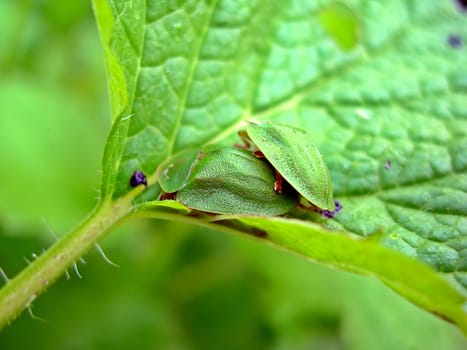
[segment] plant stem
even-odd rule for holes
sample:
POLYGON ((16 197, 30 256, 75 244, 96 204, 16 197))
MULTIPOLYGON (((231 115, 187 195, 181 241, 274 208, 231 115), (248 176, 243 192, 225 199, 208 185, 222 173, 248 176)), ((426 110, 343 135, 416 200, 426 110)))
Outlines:
POLYGON ((0 290, 0 331, 5 325, 10 323, 42 293, 59 277, 64 273, 66 269, 78 260, 84 254, 116 224, 124 219, 129 211, 131 201, 126 197, 112 203, 104 203, 98 206, 81 225, 58 241, 42 255, 35 260, 0 290))

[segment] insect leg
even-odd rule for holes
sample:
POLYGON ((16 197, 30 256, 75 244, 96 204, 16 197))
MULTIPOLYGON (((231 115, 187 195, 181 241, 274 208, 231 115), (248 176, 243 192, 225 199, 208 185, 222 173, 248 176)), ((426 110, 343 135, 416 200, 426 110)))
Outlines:
POLYGON ((276 170, 275 171, 275 179, 276 179, 274 183, 274 189, 277 193, 281 194, 283 189, 283 178, 280 173, 276 170))

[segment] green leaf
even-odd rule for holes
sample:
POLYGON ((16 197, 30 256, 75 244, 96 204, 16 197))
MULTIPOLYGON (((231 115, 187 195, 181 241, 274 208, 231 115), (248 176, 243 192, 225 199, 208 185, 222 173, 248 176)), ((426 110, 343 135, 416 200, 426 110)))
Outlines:
POLYGON ((190 210, 184 205, 176 201, 172 200, 167 200, 163 201, 150 201, 146 202, 135 208, 137 212, 138 211, 151 210, 157 209, 155 210, 161 210, 165 209, 175 211, 179 211, 184 213, 185 214, 189 213, 190 210))
POLYGON ((1 222, 26 222, 30 225, 47 217, 47 222, 59 232, 69 228, 70 223, 81 218, 94 204, 95 191, 91 185, 98 186, 100 179, 95 170, 99 164, 100 150, 103 146, 105 131, 97 127, 95 121, 90 118, 83 118, 83 115, 89 115, 90 110, 82 106, 74 93, 33 78, 10 78, 0 82, 0 103, 3 115, 0 119, 0 183, 0 202, 1 222), (88 142, 80 147, 75 147, 88 137, 88 142), (68 111, 67 115, 62 114, 64 110, 68 111))
POLYGON ((250 226, 266 232, 264 238, 282 247, 310 258, 318 262, 363 274, 370 275, 377 277, 389 286, 415 303, 429 311, 439 315, 449 315, 449 321, 457 324, 466 330, 467 322, 467 317, 463 308, 466 299, 451 287, 448 281, 428 267, 416 261, 401 254, 385 248, 374 242, 343 233, 323 230, 320 226, 299 220, 276 218, 251 217, 238 219, 239 221, 250 226))
MULTIPOLYGON (((237 141, 236 133, 249 119, 264 119, 300 127, 311 133, 329 167, 336 197, 344 207, 334 221, 322 221, 323 226, 336 227, 372 240, 374 259, 363 261, 357 259, 362 250, 351 243, 345 250, 338 241, 331 240, 326 248, 335 253, 331 264, 359 272, 369 271, 418 304, 457 322, 466 330, 465 315, 460 307, 467 291, 467 160, 466 49, 450 47, 446 38, 454 34, 467 41, 467 28, 464 17, 450 0, 431 2, 381 1, 347 2, 348 11, 353 15, 347 29, 361 33, 347 45, 340 42, 343 29, 330 30, 330 24, 342 16, 316 1, 272 2, 266 0, 153 2, 113 0, 93 0, 106 57, 113 114, 116 121, 104 157, 103 197, 119 198, 129 191, 129 178, 135 169, 143 170, 154 184, 156 167, 170 156, 186 149, 213 144, 231 145, 237 141), (402 253, 430 266, 438 274, 431 274, 411 260, 394 257, 386 248, 402 253), (400 278, 392 269, 392 264, 401 270, 400 278)), ((287 247, 294 222, 281 221, 281 227, 275 234, 276 243, 287 247)), ((319 252, 297 246, 293 250, 319 261, 319 252)), ((263 219, 253 224, 265 232, 276 219, 263 219)), ((301 231, 300 246, 308 247, 313 242, 301 231)))

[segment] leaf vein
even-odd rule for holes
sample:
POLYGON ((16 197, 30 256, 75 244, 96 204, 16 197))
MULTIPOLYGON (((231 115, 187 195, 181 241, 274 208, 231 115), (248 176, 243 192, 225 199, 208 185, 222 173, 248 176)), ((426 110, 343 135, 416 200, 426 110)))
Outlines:
POLYGON ((201 32, 201 34, 198 39, 197 45, 193 59, 190 66, 187 79, 181 99, 180 106, 178 114, 176 118, 175 126, 171 137, 171 141, 169 145, 168 151, 168 155, 172 155, 174 146, 175 145, 176 137, 181 126, 181 122, 185 111, 187 99, 197 66, 200 59, 201 48, 208 33, 208 29, 210 28, 210 24, 217 5, 217 0, 212 2, 209 12, 206 17, 205 25, 201 32))

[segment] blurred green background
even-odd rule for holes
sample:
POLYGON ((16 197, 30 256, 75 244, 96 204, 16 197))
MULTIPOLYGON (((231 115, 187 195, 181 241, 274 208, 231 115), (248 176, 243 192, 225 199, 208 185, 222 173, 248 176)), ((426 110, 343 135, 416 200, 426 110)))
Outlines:
MULTIPOLYGON (((456 328, 415 307, 377 281, 316 265, 296 256, 265 246, 247 238, 228 235, 171 222, 139 221, 125 224, 101 243, 105 251, 121 268, 108 265, 96 251, 90 252, 78 265, 82 280, 71 270, 32 305, 33 314, 44 320, 35 319, 26 312, 0 335, 0 349, 324 349, 466 349, 466 340, 456 328)), ((106 89, 104 63, 90 3, 84 0, 69 2, 57 0, 0 0, 0 223, 0 266, 10 278, 16 274, 55 240, 81 221, 95 204, 100 178, 100 160, 110 124, 109 104, 106 89)))

